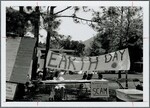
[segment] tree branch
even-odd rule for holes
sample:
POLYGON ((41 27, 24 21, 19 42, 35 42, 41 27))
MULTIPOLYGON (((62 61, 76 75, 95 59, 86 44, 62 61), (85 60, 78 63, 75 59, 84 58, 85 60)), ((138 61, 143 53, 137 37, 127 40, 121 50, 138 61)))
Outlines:
POLYGON ((55 15, 56 15, 72 7, 70 6, 54 14, 55 15))
POLYGON ((76 18, 81 20, 93 22, 98 22, 96 21, 92 21, 94 20, 85 19, 80 17, 74 16, 70 16, 64 15, 62 16, 56 16, 56 18, 59 17, 66 17, 70 18, 68 17, 72 18, 76 18))
POLYGON ((53 35, 53 36, 56 40, 58 43, 62 45, 62 43, 58 40, 60 39, 55 38, 57 37, 53 35))

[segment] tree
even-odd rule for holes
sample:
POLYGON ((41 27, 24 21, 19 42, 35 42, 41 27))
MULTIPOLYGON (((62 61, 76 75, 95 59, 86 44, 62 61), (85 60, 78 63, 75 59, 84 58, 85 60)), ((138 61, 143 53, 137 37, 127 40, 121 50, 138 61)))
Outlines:
MULTIPOLYGON (((30 21, 33 26, 35 26, 31 32, 34 34, 35 30, 35 27, 38 26, 37 23, 39 19, 38 17, 40 16, 36 14, 40 14, 37 12, 36 11, 38 7, 37 8, 36 6, 34 11, 31 6, 27 6, 26 8, 29 10, 32 10, 31 13, 26 13, 24 10, 24 8, 26 7, 21 6, 20 5, 19 10, 19 11, 12 8, 14 7, 6 7, 6 33, 9 34, 11 33, 16 34, 12 37, 19 36, 19 34, 23 34, 21 33, 25 34, 26 30, 28 27, 28 22, 30 21)), ((23 37, 22 35, 21 37, 23 37)))
POLYGON ((134 62, 138 61, 142 61, 143 53, 143 43, 142 39, 143 35, 143 15, 142 8, 140 7, 100 7, 100 10, 97 12, 93 11, 93 16, 94 14, 93 20, 97 21, 98 20, 100 21, 95 24, 93 24, 90 26, 98 32, 92 44, 91 53, 95 52, 94 55, 101 54, 109 53, 114 51, 126 48, 130 49, 129 50, 130 59, 131 63, 131 67, 130 70, 133 71, 134 69, 134 62), (99 50, 104 51, 101 53, 96 51, 99 50), (100 47, 99 45, 100 43, 100 47))
MULTIPOLYGON (((43 12, 39 11, 39 7, 41 10, 41 7, 36 6, 35 8, 30 6, 26 6, 28 7, 20 7, 20 12, 10 7, 11 8, 7 7, 6 10, 7 10, 6 14, 7 18, 6 17, 7 25, 7 33, 12 32, 15 34, 22 34, 22 37, 25 32, 26 32, 25 28, 27 28, 28 24, 27 22, 30 22, 27 20, 30 20, 34 27, 33 26, 33 31, 32 31, 35 36, 38 36, 39 27, 38 27, 40 22, 39 21, 39 15, 41 15, 43 17, 44 21, 43 20, 44 25, 43 28, 47 30, 46 55, 47 55, 49 48, 59 48, 64 47, 67 49, 69 49, 75 48, 76 52, 76 55, 79 56, 83 55, 84 47, 84 45, 80 42, 78 41, 64 40, 70 44, 70 45, 66 46, 66 44, 62 44, 64 36, 65 35, 62 35, 57 32, 57 28, 58 28, 61 22, 61 20, 57 20, 57 18, 64 17, 72 18, 75 23, 79 23, 77 19, 81 20, 90 21, 90 20, 82 18, 76 16, 76 14, 80 9, 79 7, 75 6, 73 7, 69 6, 55 13, 54 10, 57 7, 55 6, 48 6, 47 8, 47 12, 43 12), (74 10, 73 14, 69 16, 63 15, 61 15, 61 13, 71 8, 74 10), (24 13, 24 9, 26 10, 24 13), (19 33, 20 32, 22 33, 19 33)), ((46 62, 45 61, 45 63, 44 68, 46 64, 46 62)), ((38 43, 35 45, 38 46, 38 43)), ((47 71, 45 69, 43 70, 47 71)), ((46 61, 46 57, 45 60, 46 61)), ((84 8, 85 10, 85 7, 84 8)), ((38 38, 37 39, 38 41, 38 38)))
POLYGON ((19 11, 15 10, 11 7, 6 7, 6 33, 7 35, 5 36, 10 36, 10 35, 13 37, 19 36, 20 31, 21 32, 25 32, 23 31, 25 30, 21 29, 24 25, 25 21, 25 19, 24 15, 20 14, 19 11), (12 34, 13 34, 15 35, 11 35, 12 34))
POLYGON ((97 35, 93 44, 97 43, 95 41, 98 43, 102 43, 100 48, 107 50, 104 52, 106 53, 114 51, 125 48, 129 46, 129 40, 136 35, 138 38, 139 39, 135 42, 137 46, 141 49, 142 49, 142 38, 143 30, 142 9, 141 7, 100 7, 100 10, 97 12, 94 11, 93 16, 94 14, 93 20, 100 20, 100 22, 95 23, 97 24, 93 24, 90 26, 98 32, 98 34, 97 35))
MULTIPOLYGON (((75 23, 79 23, 78 19, 79 20, 90 21, 92 21, 87 19, 81 18, 76 16, 76 12, 78 12, 80 8, 76 6, 74 8, 73 6, 74 12, 73 14, 69 16, 63 15, 58 15, 61 13, 73 7, 70 6, 66 7, 66 8, 55 13, 54 12, 54 8, 56 8, 56 6, 53 6, 47 8, 47 10, 49 10, 49 8, 50 8, 50 15, 49 12, 49 11, 47 11, 48 14, 46 15, 48 18, 48 29, 46 49, 46 56, 48 52, 49 47, 50 48, 49 44, 51 40, 51 37, 54 37, 59 43, 60 44, 61 44, 60 39, 57 38, 54 34, 54 30, 52 28, 52 24, 54 23, 54 19, 58 18, 63 17, 73 18, 73 20, 75 23)), ((83 55, 83 51, 85 46, 81 43, 80 43, 77 41, 64 40, 66 41, 66 42, 63 47, 68 48, 66 49, 70 49, 71 44, 72 46, 72 48, 76 48, 77 50, 78 57, 79 55, 83 55)), ((45 79, 46 73, 46 67, 45 69, 46 63, 46 59, 45 57, 44 70, 43 79, 45 79)), ((85 9, 85 8, 86 7, 82 8, 85 9)), ((56 34, 58 33, 56 32, 55 32, 56 34)))

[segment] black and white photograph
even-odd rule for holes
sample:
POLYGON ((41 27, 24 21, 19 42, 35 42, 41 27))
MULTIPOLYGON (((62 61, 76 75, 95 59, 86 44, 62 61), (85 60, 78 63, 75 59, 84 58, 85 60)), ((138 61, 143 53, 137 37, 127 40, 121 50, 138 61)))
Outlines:
POLYGON ((98 107, 102 105, 112 107, 112 101, 114 106, 133 107, 138 106, 149 106, 149 39, 148 29, 149 27, 149 1, 142 2, 132 1, 107 1, 90 1, 86 2, 80 1, 76 2, 58 1, 54 2, 50 1, 8 1, 4 2, 1 8, 2 19, 4 22, 1 26, 1 31, 5 34, 1 34, 1 83, 2 83, 1 90, 1 101, 4 105, 17 106, 17 104, 21 106, 30 106, 31 101, 31 106, 56 107, 56 106, 61 107, 71 106, 78 107, 83 106, 88 107, 96 106, 98 107))

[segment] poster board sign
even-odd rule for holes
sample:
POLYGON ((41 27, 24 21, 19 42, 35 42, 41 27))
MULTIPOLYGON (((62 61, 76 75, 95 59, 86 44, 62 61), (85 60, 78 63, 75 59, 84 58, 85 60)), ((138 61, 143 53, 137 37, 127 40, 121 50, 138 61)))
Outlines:
POLYGON ((47 68, 64 70, 77 71, 90 71, 107 70, 129 70, 130 68, 130 62, 129 55, 127 47, 126 49, 116 51, 116 52, 109 53, 104 55, 88 57, 74 57, 69 55, 57 53, 53 52, 49 50, 47 57, 47 61, 46 66, 47 68))
POLYGON ((109 92, 108 81, 95 81, 91 82, 91 97, 97 98, 98 97, 109 97, 109 92))
POLYGON ((17 84, 13 83, 11 83, 7 82, 6 85, 6 99, 11 100, 13 100, 14 99, 17 87, 17 84))

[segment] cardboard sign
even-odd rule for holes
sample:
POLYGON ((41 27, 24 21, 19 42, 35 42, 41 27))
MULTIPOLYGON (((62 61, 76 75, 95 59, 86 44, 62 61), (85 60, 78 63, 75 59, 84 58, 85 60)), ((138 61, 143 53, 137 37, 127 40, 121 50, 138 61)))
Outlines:
POLYGON ((114 52, 103 55, 92 57, 75 57, 64 54, 57 53, 50 51, 48 53, 46 66, 47 68, 58 69, 66 70, 77 71, 87 71, 106 70, 129 70, 130 66, 130 61, 128 51, 128 49, 125 49, 121 50, 114 52))
POLYGON ((91 82, 91 97, 109 97, 109 92, 108 81, 93 81, 95 82, 91 82))
POLYGON ((11 100, 13 100, 16 92, 17 84, 13 83, 8 83, 7 81, 6 86, 6 99, 11 100))

